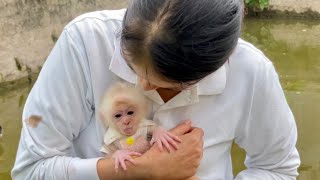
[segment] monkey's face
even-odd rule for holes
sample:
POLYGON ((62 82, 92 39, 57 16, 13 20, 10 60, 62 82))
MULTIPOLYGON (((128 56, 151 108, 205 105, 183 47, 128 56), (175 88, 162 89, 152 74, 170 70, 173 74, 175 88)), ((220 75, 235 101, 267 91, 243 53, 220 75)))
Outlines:
POLYGON ((113 108, 112 115, 113 122, 120 133, 127 136, 130 136, 136 133, 140 120, 138 115, 137 108, 134 106, 130 106, 126 104, 120 104, 113 108))

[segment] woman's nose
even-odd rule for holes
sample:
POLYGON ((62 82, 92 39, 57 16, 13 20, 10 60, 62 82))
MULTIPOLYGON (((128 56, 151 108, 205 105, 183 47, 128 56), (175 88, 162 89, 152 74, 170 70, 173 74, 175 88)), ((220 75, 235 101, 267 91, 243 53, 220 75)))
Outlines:
POLYGON ((146 91, 154 90, 158 88, 158 87, 154 85, 149 83, 149 81, 145 80, 147 79, 141 78, 139 76, 139 81, 142 88, 146 91))

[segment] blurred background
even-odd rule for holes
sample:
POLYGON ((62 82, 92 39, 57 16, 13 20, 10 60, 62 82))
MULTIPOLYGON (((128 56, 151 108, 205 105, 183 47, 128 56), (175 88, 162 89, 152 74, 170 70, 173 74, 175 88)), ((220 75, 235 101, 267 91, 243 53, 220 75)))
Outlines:
MULTIPOLYGON (((320 180, 320 67, 320 0, 245 0, 246 6, 246 15, 243 27, 242 38, 252 43, 262 50, 273 62, 277 70, 289 104, 295 116, 298 128, 298 141, 297 146, 303 163, 299 169, 299 180, 320 180)), ((11 179, 10 172, 14 162, 21 130, 21 115, 24 104, 30 90, 45 60, 55 43, 64 26, 71 20, 82 13, 99 10, 126 8, 127 0, 1 0, 0 5, 0 125, 3 129, 3 135, 0 139, 0 180, 11 179)), ((244 151, 235 145, 231 148, 235 175, 244 168, 243 162, 245 157, 244 151)))

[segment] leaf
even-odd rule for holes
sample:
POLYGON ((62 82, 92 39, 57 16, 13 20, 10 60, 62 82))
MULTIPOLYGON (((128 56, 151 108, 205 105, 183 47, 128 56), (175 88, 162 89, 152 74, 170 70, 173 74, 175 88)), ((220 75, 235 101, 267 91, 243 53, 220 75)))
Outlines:
POLYGON ((245 0, 245 3, 249 6, 254 8, 258 8, 262 10, 268 7, 269 5, 269 0, 245 0))

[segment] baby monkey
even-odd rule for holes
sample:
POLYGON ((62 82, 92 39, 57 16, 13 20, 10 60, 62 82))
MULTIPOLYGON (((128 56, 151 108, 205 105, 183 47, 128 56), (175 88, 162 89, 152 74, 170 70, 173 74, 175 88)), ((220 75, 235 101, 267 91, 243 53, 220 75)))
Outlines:
POLYGON ((102 100, 99 112, 100 117, 108 131, 104 136, 104 144, 100 150, 115 160, 115 170, 118 171, 119 164, 125 171, 126 169, 125 160, 135 164, 133 157, 136 156, 140 156, 150 148, 155 142, 161 151, 163 151, 163 145, 169 152, 179 147, 176 145, 182 141, 179 138, 161 127, 156 125, 153 121, 145 119, 145 116, 148 110, 146 100, 143 94, 135 87, 127 83, 117 83, 107 90, 102 100))

